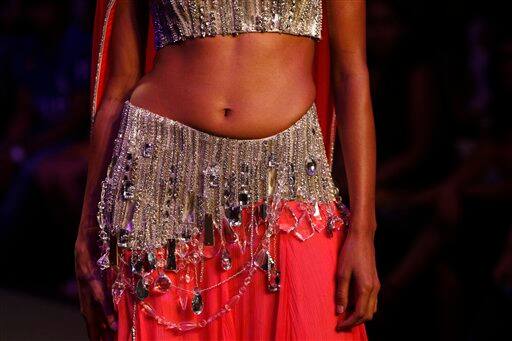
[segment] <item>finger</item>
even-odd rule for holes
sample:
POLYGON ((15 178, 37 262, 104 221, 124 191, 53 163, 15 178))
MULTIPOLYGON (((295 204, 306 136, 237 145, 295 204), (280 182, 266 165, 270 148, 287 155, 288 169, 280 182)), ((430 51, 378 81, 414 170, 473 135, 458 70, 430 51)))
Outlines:
POLYGON ((337 279, 337 283, 335 297, 336 310, 336 314, 343 314, 348 306, 348 299, 350 280, 350 274, 341 274, 337 279))
POLYGON ((340 331, 349 329, 353 327, 358 324, 362 323, 367 315, 368 304, 370 297, 372 289, 368 287, 366 287, 358 290, 357 294, 355 310, 349 314, 346 318, 342 318, 338 320, 337 330, 340 331))
POLYGON ((365 321, 373 320, 373 316, 376 310, 376 305, 378 290, 374 287, 371 292, 370 297, 368 301, 368 305, 366 309, 365 321))
POLYGON ((117 323, 112 304, 110 300, 108 300, 105 291, 103 284, 100 280, 94 280, 90 282, 90 286, 93 292, 93 296, 99 307, 103 316, 104 321, 107 325, 112 331, 117 331, 117 323))
POLYGON ((378 298, 376 298, 375 301, 373 311, 374 315, 377 311, 378 307, 378 298))

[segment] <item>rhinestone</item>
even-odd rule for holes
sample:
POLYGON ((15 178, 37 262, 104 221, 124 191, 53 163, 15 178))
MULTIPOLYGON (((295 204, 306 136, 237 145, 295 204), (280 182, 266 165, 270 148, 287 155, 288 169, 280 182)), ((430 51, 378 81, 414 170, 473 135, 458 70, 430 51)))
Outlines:
POLYGON ((150 158, 153 154, 154 150, 154 145, 151 143, 145 143, 142 152, 142 156, 146 158, 150 158))
POLYGON ((316 175, 317 171, 317 165, 315 160, 311 157, 308 157, 306 161, 306 171, 307 175, 312 176, 316 175))
POLYGON ((218 165, 213 165, 208 167, 208 168, 204 170, 204 174, 208 183, 208 185, 212 188, 217 188, 219 185, 220 180, 219 176, 220 168, 218 165))
POLYGON ((238 196, 239 202, 240 205, 244 206, 248 204, 250 199, 250 196, 248 192, 246 191, 242 191, 244 192, 240 192, 238 196))
POLYGON ((126 229, 120 229, 119 232, 117 245, 120 247, 126 247, 128 246, 129 236, 129 231, 126 229))
POLYGON ((241 207, 237 205, 229 205, 225 210, 225 214, 231 226, 239 226, 241 223, 241 207))
POLYGON ((122 195, 124 200, 130 200, 134 198, 135 186, 133 182, 129 180, 125 180, 123 186, 123 191, 122 195))

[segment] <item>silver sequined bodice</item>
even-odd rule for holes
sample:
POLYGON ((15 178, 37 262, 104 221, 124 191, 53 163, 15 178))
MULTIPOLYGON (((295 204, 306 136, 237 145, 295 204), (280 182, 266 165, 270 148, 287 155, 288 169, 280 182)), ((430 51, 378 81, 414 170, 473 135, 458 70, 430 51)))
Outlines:
POLYGON ((157 50, 167 45, 190 39, 219 35, 235 35, 247 32, 275 32, 303 36, 309 36, 317 41, 321 40, 322 16, 322 0, 151 0, 151 8, 155 32, 155 43, 157 50))

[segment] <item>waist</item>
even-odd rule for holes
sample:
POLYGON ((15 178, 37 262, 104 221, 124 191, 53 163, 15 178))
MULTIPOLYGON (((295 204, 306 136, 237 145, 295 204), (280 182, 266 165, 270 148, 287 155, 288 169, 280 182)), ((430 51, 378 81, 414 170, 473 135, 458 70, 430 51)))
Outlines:
POLYGON ((234 38, 220 37, 190 41, 182 45, 167 46, 158 51, 154 67, 149 73, 142 78, 133 91, 130 102, 138 106, 213 134, 237 138, 257 138, 271 135, 286 128, 298 119, 300 115, 306 111, 316 97, 316 89, 312 71, 313 49, 309 44, 311 39, 268 34, 264 37, 247 39, 247 36, 234 38), (280 41, 285 38, 294 40, 295 46, 280 41))
POLYGON ((267 199, 271 198, 274 205, 282 200, 297 200, 312 203, 333 202, 336 194, 324 148, 322 136, 314 102, 298 120, 286 129, 268 137, 255 139, 233 139, 210 134, 136 106, 127 101, 124 106, 121 126, 115 144, 114 153, 102 195, 102 221, 110 230, 130 232, 131 239, 125 243, 137 249, 147 245, 160 246, 170 239, 198 234, 203 226, 220 226, 225 219, 235 226, 240 222, 242 207, 256 203, 267 205, 267 199))

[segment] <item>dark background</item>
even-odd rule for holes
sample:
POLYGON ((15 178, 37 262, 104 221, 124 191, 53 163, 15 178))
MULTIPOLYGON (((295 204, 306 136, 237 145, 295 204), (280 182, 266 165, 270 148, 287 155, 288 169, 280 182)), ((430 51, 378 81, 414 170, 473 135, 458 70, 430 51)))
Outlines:
MULTIPOLYGON (((368 0, 368 57, 378 140, 378 209, 377 254, 382 285, 379 313, 367 326, 372 340, 512 340, 512 220, 510 215, 512 190, 512 132, 510 102, 512 98, 512 39, 509 10, 500 2, 368 0)), ((73 268, 73 250, 85 181, 89 118, 89 100, 91 37, 94 1, 6 0, 0 6, 0 101, 1 105, 0 170, 0 340, 83 340, 85 331, 79 314, 73 268)))

